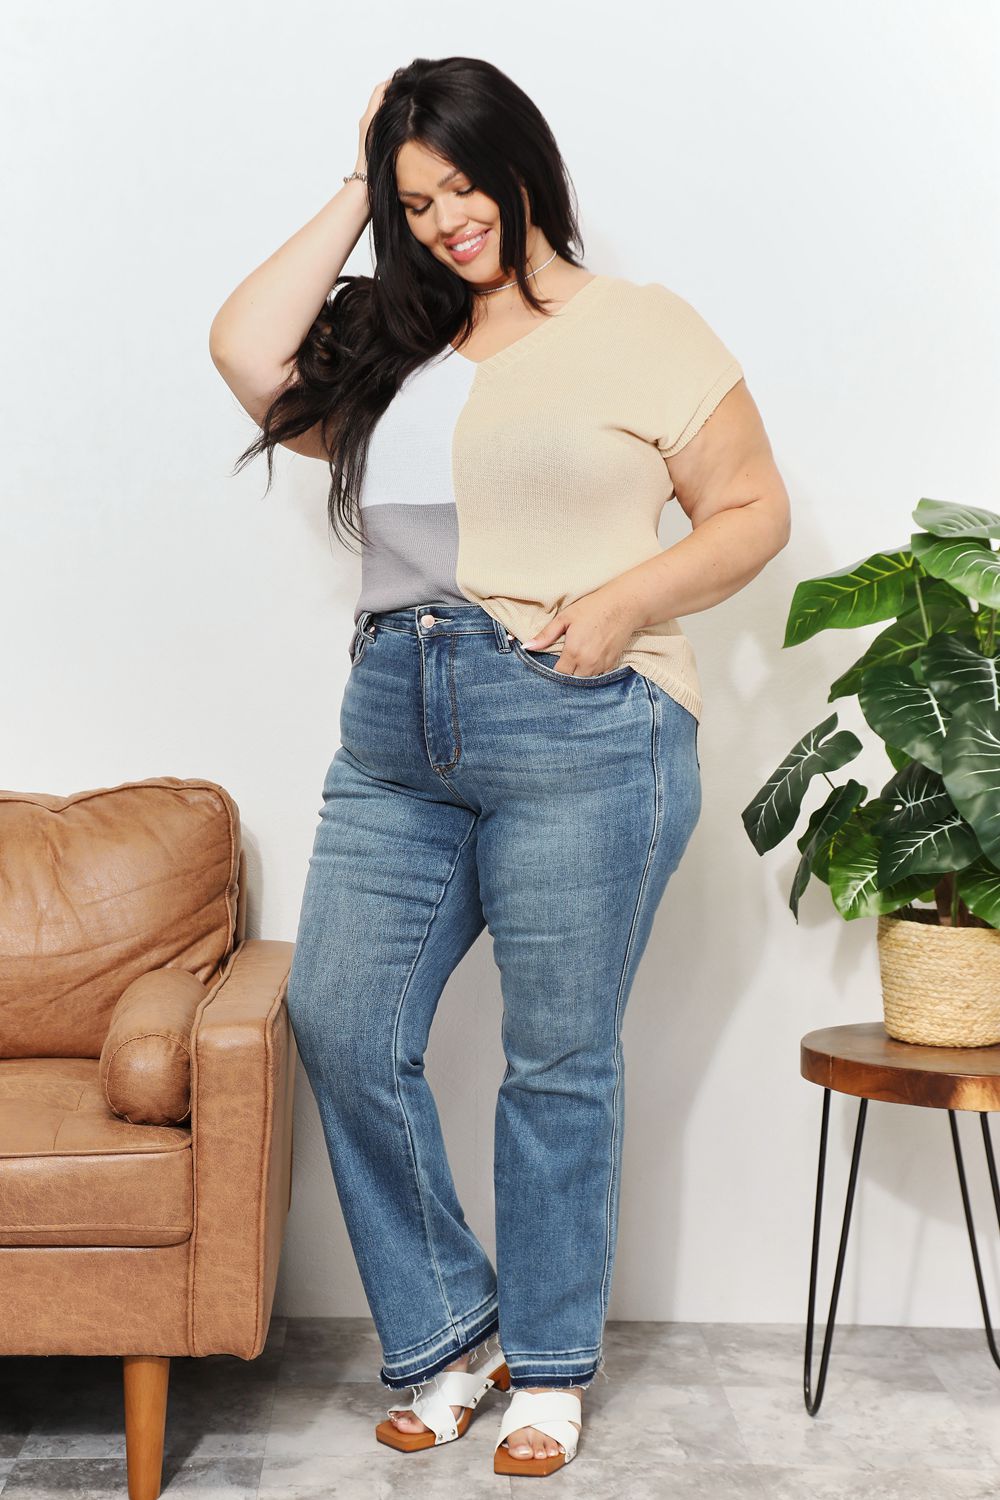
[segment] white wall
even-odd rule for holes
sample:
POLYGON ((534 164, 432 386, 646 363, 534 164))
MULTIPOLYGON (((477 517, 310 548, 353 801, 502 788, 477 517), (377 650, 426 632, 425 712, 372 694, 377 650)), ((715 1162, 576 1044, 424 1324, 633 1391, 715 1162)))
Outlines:
MULTIPOLYGON (((158 774, 211 777, 229 788, 241 807, 252 875, 251 936, 293 939, 325 769, 335 749, 359 559, 327 541, 325 467, 282 450, 269 498, 262 461, 231 479, 232 463, 256 431, 208 359, 208 324, 231 288, 329 199, 355 161, 358 121, 374 84, 412 56, 481 55, 507 70, 537 101, 551 122, 578 189, 589 269, 672 285, 705 315, 742 361, 794 503, 793 541, 757 581, 715 609, 685 619, 704 685, 702 821, 664 900, 626 1015, 627 1132, 612 1318, 802 1321, 804 1314, 822 1091, 799 1077, 799 1037, 813 1027, 881 1017, 874 921, 842 922, 822 884, 807 891, 797 926, 786 905, 797 855, 792 838, 761 861, 745 836, 739 813, 790 745, 828 713, 827 686, 875 632, 825 634, 783 653, 783 626, 795 582, 906 542, 920 496, 998 507, 998 10, 988 0, 754 4, 572 6, 352 5, 52 3, 7 0, 0 95, 7 183, 3 234, 5 474, 0 602, 3 649, 3 786, 58 793, 158 774)), ((945 1114, 872 1104, 839 1319, 865 1322, 977 1325, 979 1312, 945 1114)), ((485 933, 448 984, 427 1060, 467 1217, 492 1252, 491 1122, 502 1065, 499 983, 485 933)), ((366 1314, 307 1081, 299 1071, 294 1199, 276 1309, 289 1314, 366 1314)), ((857 1106, 834 1095, 820 1305, 825 1316, 857 1106)), ((980 1229, 989 1235, 992 1212, 976 1119, 963 1118, 980 1229)), ((874 790, 890 771, 852 701, 836 709, 872 746, 859 772, 874 790)), ((366 235, 346 269, 371 269, 366 235)), ((673 513, 663 543, 683 534, 673 513)))

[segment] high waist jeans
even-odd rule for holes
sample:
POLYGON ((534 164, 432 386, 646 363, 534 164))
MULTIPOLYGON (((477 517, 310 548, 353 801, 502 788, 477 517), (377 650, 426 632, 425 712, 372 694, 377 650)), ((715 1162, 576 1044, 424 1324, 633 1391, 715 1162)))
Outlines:
POLYGON ((320 1113, 336 1189, 382 1350, 381 1381, 392 1389, 418 1384, 498 1332, 514 1386, 588 1386, 603 1365, 602 1344, 617 1237, 624 1103, 622 1017, 660 898, 691 837, 702 807, 695 716, 628 664, 590 678, 555 671, 556 653, 528 651, 480 606, 432 603, 358 618, 341 712, 341 744, 330 763, 304 893, 287 998, 293 1031, 320 1113), (494 1139, 496 1270, 458 1203, 424 1062, 430 1027, 446 980, 486 926, 500 974, 506 1068, 497 1096, 494 1139))

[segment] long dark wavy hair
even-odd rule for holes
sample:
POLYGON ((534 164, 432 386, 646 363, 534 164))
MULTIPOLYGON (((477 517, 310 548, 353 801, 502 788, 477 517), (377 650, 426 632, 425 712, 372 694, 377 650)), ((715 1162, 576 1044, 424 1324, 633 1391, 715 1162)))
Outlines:
POLYGON ((368 542, 359 501, 371 432, 408 374, 451 342, 459 344, 472 329, 475 292, 413 236, 397 193, 396 156, 404 143, 415 140, 467 174, 478 189, 497 202, 501 228, 499 253, 502 275, 514 275, 527 303, 541 313, 546 310, 525 274, 526 226, 521 186, 526 192, 531 219, 558 254, 574 265, 582 264, 570 247, 583 251, 569 175, 549 126, 531 99, 503 72, 482 59, 457 56, 436 60, 418 58, 393 73, 367 131, 365 144, 375 275, 340 275, 297 352, 292 371, 273 396, 256 439, 239 457, 234 474, 260 452, 267 452, 268 492, 272 486, 274 446, 320 423, 331 469, 328 522, 341 542, 347 533, 368 542))

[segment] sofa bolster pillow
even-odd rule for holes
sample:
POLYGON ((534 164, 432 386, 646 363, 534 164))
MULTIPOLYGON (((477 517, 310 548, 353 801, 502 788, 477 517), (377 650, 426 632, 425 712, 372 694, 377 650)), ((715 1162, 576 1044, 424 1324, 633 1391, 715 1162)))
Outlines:
POLYGON ((190 1037, 195 1014, 208 989, 197 977, 182 969, 169 967, 140 975, 124 991, 115 1006, 100 1057, 99 1076, 106 1101, 113 1112, 133 1124, 176 1125, 186 1120, 191 1111, 190 1037))

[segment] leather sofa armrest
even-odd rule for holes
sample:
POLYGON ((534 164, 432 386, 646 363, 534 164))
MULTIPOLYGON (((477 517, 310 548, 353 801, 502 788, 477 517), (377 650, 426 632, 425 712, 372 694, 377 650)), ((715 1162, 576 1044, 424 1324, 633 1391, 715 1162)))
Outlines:
POLYGON ((195 1015, 208 990, 197 977, 182 969, 169 967, 140 975, 126 988, 114 1008, 100 1056, 99 1076, 105 1099, 114 1113, 134 1124, 174 1125, 185 1121, 191 1112, 190 1039, 195 1015))
POLYGON ((192 1355, 228 1352, 250 1360, 259 1354, 266 1338, 290 1197, 295 1050, 286 1003, 287 984, 295 944, 258 938, 239 943, 197 1013, 192 1030, 192 1141, 194 1157, 195 1223, 192 1253, 190 1335, 192 1355))

